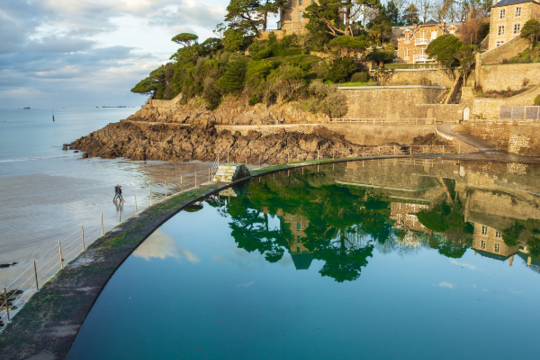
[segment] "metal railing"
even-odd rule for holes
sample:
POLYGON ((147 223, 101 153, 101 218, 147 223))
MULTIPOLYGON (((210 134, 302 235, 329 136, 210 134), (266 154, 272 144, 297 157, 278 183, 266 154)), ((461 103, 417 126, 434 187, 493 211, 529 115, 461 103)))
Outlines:
POLYGON ((430 61, 434 61, 427 56, 428 55, 422 54, 416 54, 418 55, 413 55, 413 63, 424 61, 422 62, 430 61))
MULTIPOLYGON (((392 146, 376 146, 318 150, 314 152, 305 151, 283 152, 278 156, 258 154, 248 155, 233 155, 228 150, 218 153, 212 167, 205 171, 181 175, 175 183, 162 183, 153 185, 164 189, 163 193, 152 191, 152 187, 149 187, 148 197, 142 203, 137 203, 137 196, 134 197, 134 211, 129 217, 122 213, 121 202, 118 206, 118 224, 122 224, 122 214, 125 220, 138 214, 142 208, 151 206, 164 200, 169 196, 185 192, 198 187, 207 181, 211 181, 216 173, 220 163, 235 162, 258 168, 279 164, 315 160, 328 160, 342 158, 358 158, 387 155, 449 154, 461 153, 461 147, 452 145, 396 145, 392 146)), ((22 305, 48 281, 66 266, 77 264, 72 261, 97 239, 106 233, 103 221, 103 213, 98 219, 96 215, 96 225, 79 227, 75 229, 42 255, 36 259, 14 280, 9 284, 0 286, 0 329, 10 322, 22 305)), ((416 163, 415 159, 399 159, 400 162, 416 163)))
POLYGON ((459 124, 459 120, 438 120, 435 118, 332 118, 331 120, 332 122, 345 123, 373 124, 390 124, 394 125, 398 124, 411 125, 428 125, 455 124, 459 124))
POLYGON ((431 41, 431 39, 429 38, 416 38, 415 40, 415 44, 416 46, 420 46, 429 45, 431 41))

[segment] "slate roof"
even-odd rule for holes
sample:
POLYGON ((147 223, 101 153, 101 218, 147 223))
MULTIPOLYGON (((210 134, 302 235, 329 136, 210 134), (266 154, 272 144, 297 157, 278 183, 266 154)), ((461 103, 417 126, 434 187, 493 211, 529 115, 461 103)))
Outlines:
POLYGON ((496 4, 491 7, 493 8, 498 7, 502 7, 504 6, 518 4, 522 3, 533 2, 532 0, 502 0, 496 4))
POLYGON ((489 258, 497 260, 504 262, 510 258, 501 255, 493 254, 479 250, 475 249, 479 255, 489 258))

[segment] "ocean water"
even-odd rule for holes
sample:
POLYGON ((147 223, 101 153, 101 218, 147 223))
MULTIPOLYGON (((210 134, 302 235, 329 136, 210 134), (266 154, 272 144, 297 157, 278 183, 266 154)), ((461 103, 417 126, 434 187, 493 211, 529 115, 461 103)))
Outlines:
POLYGON ((539 196, 530 193, 538 190, 539 165, 449 161, 445 162, 373 161, 322 166, 283 172, 248 181, 219 196, 210 197, 197 208, 178 213, 141 244, 111 278, 86 319, 68 355, 68 359, 284 359, 505 359, 516 356, 535 359, 537 352, 537 325, 540 319, 540 251, 528 247, 535 242, 528 234, 540 232, 539 196), (518 187, 500 187, 497 179, 506 178, 518 187), (521 230, 506 232, 514 224, 521 230), (502 344, 517 344, 517 348, 502 344))
POLYGON ((7 286, 46 252, 57 245, 58 241, 65 243, 75 241, 80 237, 82 225, 86 230, 85 241, 89 244, 99 235, 100 217, 103 213, 105 231, 118 224, 118 209, 112 201, 115 184, 122 184, 125 202, 120 210, 123 220, 135 213, 135 195, 139 211, 149 206, 150 187, 155 201, 163 195, 166 181, 170 193, 176 191, 180 176, 207 170, 209 165, 200 162, 186 163, 173 163, 150 161, 130 161, 126 159, 82 159, 81 154, 72 150, 64 151, 62 145, 119 120, 124 119, 135 112, 137 108, 117 109, 78 108, 74 109, 55 109, 55 123, 50 110, 0 110, 0 264, 16 262, 16 266, 0 270, 0 288, 7 286))
POLYGON ((72 152, 61 152, 63 143, 70 143, 78 138, 103 127, 112 122, 117 122, 121 119, 124 119, 136 112, 138 108, 107 109, 99 108, 69 108, 54 110, 55 122, 52 121, 52 109, 44 110, 8 110, 0 109, 0 163, 19 161, 25 161, 31 159, 46 159, 72 155, 72 152))

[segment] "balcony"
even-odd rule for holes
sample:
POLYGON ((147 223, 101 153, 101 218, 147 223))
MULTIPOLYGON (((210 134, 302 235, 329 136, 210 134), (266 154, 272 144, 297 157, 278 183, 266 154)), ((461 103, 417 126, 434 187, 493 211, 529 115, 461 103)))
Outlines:
POLYGON ((415 41, 415 46, 428 46, 431 41, 431 39, 420 38, 416 38, 415 41))
POLYGON ((419 54, 417 55, 413 55, 413 63, 422 62, 427 62, 434 61, 427 56, 429 55, 423 54, 419 54))

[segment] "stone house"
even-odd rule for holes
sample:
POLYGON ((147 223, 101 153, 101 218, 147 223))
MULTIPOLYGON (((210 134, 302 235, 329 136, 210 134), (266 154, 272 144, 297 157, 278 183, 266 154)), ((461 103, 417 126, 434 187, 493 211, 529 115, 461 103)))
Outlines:
POLYGON ((435 61, 428 57, 425 51, 430 42, 439 37, 446 34, 456 34, 463 23, 455 23, 447 24, 443 22, 439 24, 433 20, 431 20, 421 25, 416 24, 409 26, 394 27, 392 30, 393 34, 393 38, 397 38, 397 63, 427 63, 435 61))
POLYGON ((505 244, 502 237, 502 231, 496 229, 486 225, 475 222, 474 224, 473 243, 472 248, 478 251, 482 251, 490 254, 502 256, 507 258, 519 252, 519 247, 510 247, 505 244))
POLYGON ((490 50, 503 44, 520 35, 520 33, 525 23, 531 18, 540 19, 540 0, 503 0, 498 2, 494 0, 495 4, 491 8, 490 22, 489 43, 488 49, 490 50))
POLYGON ((288 0, 287 6, 287 10, 280 12, 280 21, 278 21, 278 30, 285 30, 289 33, 300 33, 304 31, 305 27, 309 20, 305 18, 304 19, 305 9, 312 4, 314 0, 288 0))

